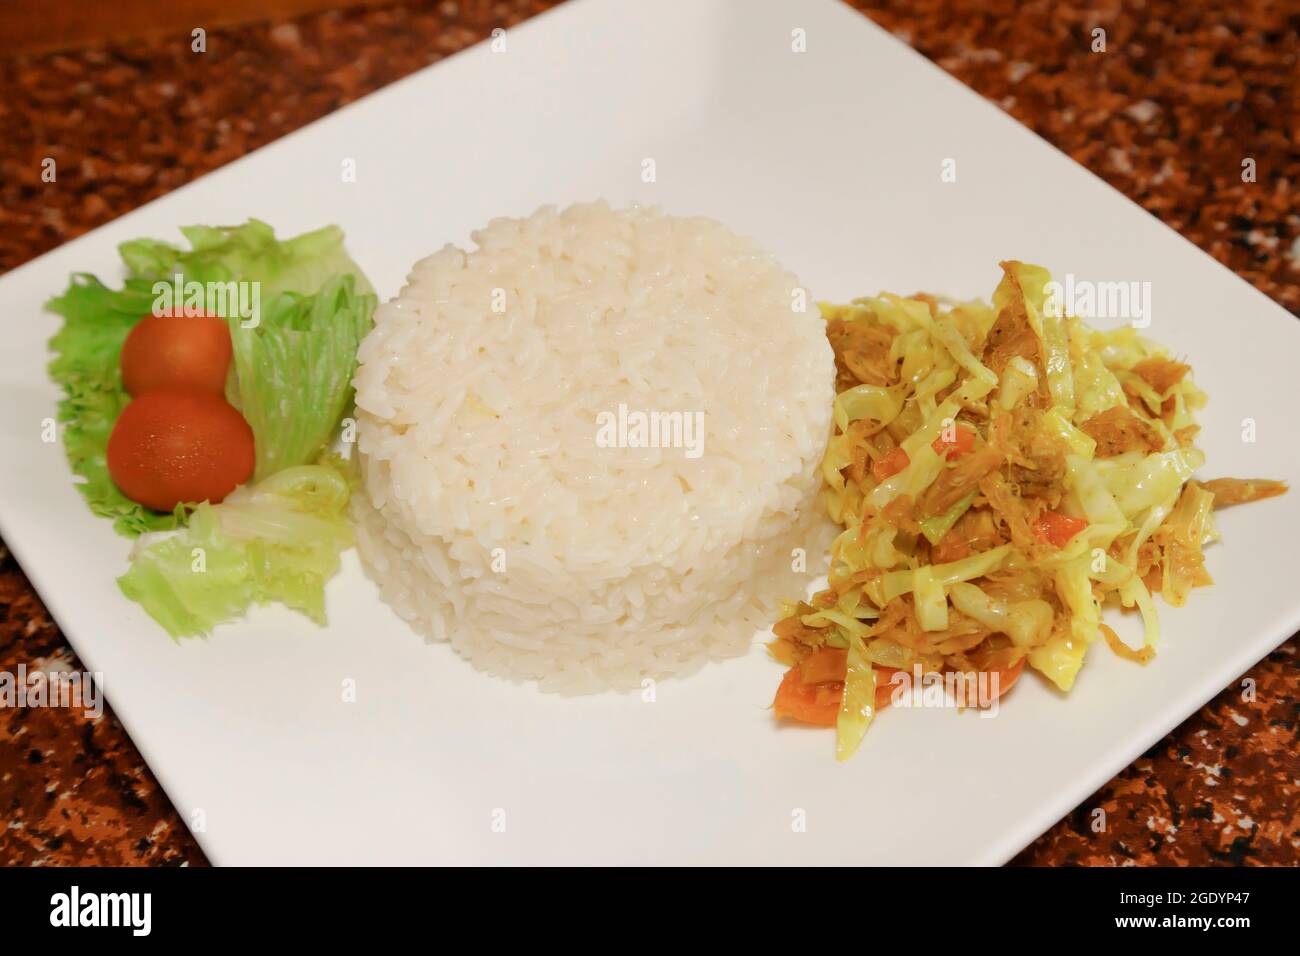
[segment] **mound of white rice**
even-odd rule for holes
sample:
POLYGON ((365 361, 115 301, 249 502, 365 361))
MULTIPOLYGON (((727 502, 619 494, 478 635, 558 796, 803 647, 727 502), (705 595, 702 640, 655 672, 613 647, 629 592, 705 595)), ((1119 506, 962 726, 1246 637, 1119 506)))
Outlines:
POLYGON ((670 217, 651 209, 614 210, 598 203, 540 210, 525 220, 497 219, 474 235, 475 251, 449 246, 416 264, 400 296, 379 308, 355 378, 364 491, 355 496, 360 554, 387 602, 419 632, 452 646, 480 669, 567 693, 638 687, 644 679, 689 674, 707 661, 745 653, 779 597, 801 597, 825 542, 815 504, 821 459, 829 433, 835 367, 822 322, 793 277, 759 247, 710 219, 670 217), (805 549, 809 568, 803 572, 794 549, 805 549))

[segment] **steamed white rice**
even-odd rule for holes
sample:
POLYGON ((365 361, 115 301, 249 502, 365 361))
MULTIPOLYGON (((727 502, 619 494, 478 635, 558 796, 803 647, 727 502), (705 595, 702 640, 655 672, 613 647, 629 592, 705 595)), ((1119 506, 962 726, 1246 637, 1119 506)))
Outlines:
MULTIPOLYGON (((355 378, 364 491, 355 496, 359 552, 387 602, 420 633, 451 645, 478 668, 568 694, 640 686, 643 680, 688 674, 708 661, 745 653, 780 597, 801 597, 814 568, 798 568, 798 548, 812 565, 825 543, 815 502, 833 395, 834 365, 822 322, 791 274, 751 241, 708 219, 671 217, 645 207, 617 211, 596 203, 494 221, 473 236, 478 248, 468 252, 450 245, 415 265, 400 296, 379 308, 355 378), (606 447, 621 404, 636 443, 635 413, 679 413, 682 426, 702 415, 703 442, 693 447, 606 447)), ((685 444, 686 432, 664 434, 685 444)))

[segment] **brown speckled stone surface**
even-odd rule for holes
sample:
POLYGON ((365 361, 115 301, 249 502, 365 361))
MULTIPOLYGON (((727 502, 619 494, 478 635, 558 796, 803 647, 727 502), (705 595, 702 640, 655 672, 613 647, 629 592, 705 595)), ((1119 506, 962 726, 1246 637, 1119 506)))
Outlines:
MULTIPOLYGON (((912 0, 882 4, 855 3, 881 24, 1124 192, 1287 308, 1300 314, 1298 235, 1300 8, 1295 2, 1149 2, 1143 5, 912 0), (1254 159, 1257 182, 1241 181, 1245 159, 1254 159), (1095 28, 1105 29, 1106 52, 1093 52, 1095 28)), ((313 15, 292 22, 210 31, 206 57, 195 59, 184 36, 98 50, 0 60, 0 268, 9 269, 402 76, 552 4, 512 0, 408 5, 313 15), (41 159, 58 161, 58 185, 41 183, 41 159)), ((1296 745, 1300 677, 1294 638, 1250 671, 1253 701, 1235 683, 1018 856, 1018 864, 1295 864, 1300 861, 1300 765, 1296 745), (1106 829, 1094 833, 1101 809, 1106 829)), ((204 864, 206 860, 110 711, 97 720, 67 708, 0 709, 0 864, 204 864)), ((0 547, 0 671, 42 667, 82 669, 13 560, 0 547)))

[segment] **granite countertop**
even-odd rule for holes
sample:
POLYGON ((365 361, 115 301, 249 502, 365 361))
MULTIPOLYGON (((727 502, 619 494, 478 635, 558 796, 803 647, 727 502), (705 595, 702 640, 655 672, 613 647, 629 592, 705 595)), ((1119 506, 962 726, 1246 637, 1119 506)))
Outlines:
MULTIPOLYGON (((1195 3, 1154 0, 1128 12, 1117 2, 956 2, 901 0, 886 4, 854 3, 873 19, 1116 187, 1293 313, 1300 314, 1300 223, 1295 182, 1300 173, 1299 14, 1267 0, 1195 3), (1256 160, 1257 182, 1242 182, 1242 161, 1256 160), (1091 50, 1096 27, 1106 30, 1106 52, 1091 50)), ((186 35, 95 50, 0 60, 0 269, 8 270, 390 82, 553 5, 535 0, 475 1, 331 11, 286 22, 209 31, 207 55, 197 67, 186 35), (58 185, 41 182, 42 158, 58 161, 58 185)), ((1300 763, 1296 743, 1300 675, 1294 637, 1248 673, 1256 688, 1253 701, 1234 683, 1018 856, 1016 864, 1297 864, 1300 860, 1300 763), (1106 829, 1093 832, 1097 808, 1105 810, 1106 829)), ((68 708, 9 708, 0 716, 0 864, 206 864, 206 859, 110 710, 94 720, 68 708)), ((12 558, 0 543, 0 669, 83 669, 12 558)))

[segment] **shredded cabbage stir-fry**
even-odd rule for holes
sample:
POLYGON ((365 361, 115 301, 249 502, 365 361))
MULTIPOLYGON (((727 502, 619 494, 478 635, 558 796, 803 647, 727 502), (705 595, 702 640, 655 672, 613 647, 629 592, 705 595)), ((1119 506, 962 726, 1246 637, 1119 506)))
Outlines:
POLYGON ((1184 365, 1130 327, 1102 333, 1049 307, 1046 269, 1009 260, 990 304, 887 295, 820 307, 837 363, 835 430, 823 462, 824 494, 831 518, 844 528, 833 544, 829 587, 807 602, 786 605, 769 649, 788 669, 773 703, 776 716, 837 727, 837 755, 844 760, 856 750, 875 713, 890 702, 895 672, 983 677, 995 698, 1009 690, 1027 663, 1062 691, 1070 690, 1090 645, 1102 638, 1116 654, 1145 664, 1153 655, 1160 632, 1152 592, 1178 607, 1192 588, 1213 583, 1203 564, 1202 546, 1217 539, 1213 508, 1266 498, 1288 490, 1282 481, 1226 479, 1197 483, 1191 476, 1204 463, 1193 413, 1206 402, 1184 365), (1143 647, 1132 649, 1101 620, 1107 605, 1137 610, 1144 625, 1143 647))

